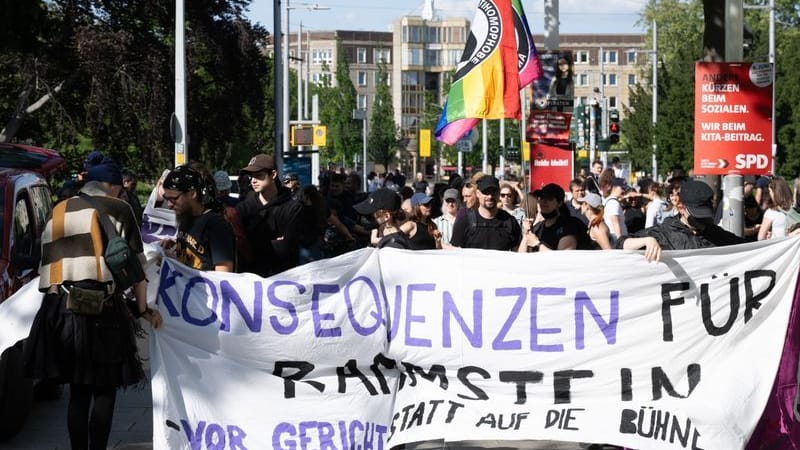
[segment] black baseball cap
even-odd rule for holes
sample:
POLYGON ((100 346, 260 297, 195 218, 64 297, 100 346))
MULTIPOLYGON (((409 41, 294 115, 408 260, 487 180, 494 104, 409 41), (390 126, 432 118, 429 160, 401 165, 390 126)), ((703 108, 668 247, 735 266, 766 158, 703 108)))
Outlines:
POLYGON ((393 190, 386 188, 381 188, 368 195, 370 197, 352 207, 361 215, 370 215, 376 211, 381 210, 395 211, 400 209, 401 201, 400 196, 393 190))
POLYGON ((560 201, 564 201, 565 195, 565 191, 558 185, 554 183, 550 183, 537 190, 533 192, 534 197, 539 198, 553 198, 560 201))
POLYGON ((485 175, 479 179, 476 184, 479 191, 485 195, 488 195, 494 192, 495 193, 499 192, 500 188, 499 180, 493 176, 489 175, 485 175))
POLYGON ((714 194, 712 189, 704 182, 692 179, 687 179, 681 185, 679 196, 681 202, 687 209, 690 215, 699 219, 707 219, 713 217, 712 199, 714 194))

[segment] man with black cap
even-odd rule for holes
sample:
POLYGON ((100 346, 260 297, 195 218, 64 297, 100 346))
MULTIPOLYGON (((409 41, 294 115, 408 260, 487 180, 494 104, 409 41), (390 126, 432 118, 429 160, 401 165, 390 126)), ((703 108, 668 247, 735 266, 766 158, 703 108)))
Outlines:
POLYGON ((488 249, 493 250, 516 250, 521 240, 521 229, 517 220, 510 214, 499 207, 499 199, 500 185, 498 179, 490 175, 485 175, 477 180, 475 194, 478 200, 478 207, 468 209, 465 215, 456 219, 454 226, 450 243, 453 247, 488 249))
POLYGON ((666 218, 661 224, 640 231, 630 236, 624 237, 617 242, 616 248, 631 250, 645 249, 645 257, 647 261, 659 261, 662 250, 673 250, 692 249, 739 244, 745 242, 745 240, 721 228, 713 223, 713 210, 712 206, 713 190, 705 183, 692 179, 686 179, 681 185, 679 194, 680 202, 675 206, 679 215, 666 218))
POLYGON ((520 245, 518 251, 522 253, 531 252, 561 250, 591 249, 591 244, 587 228, 581 221, 571 215, 565 203, 565 192, 558 184, 550 183, 533 192, 538 201, 539 211, 545 220, 532 227, 532 220, 526 220, 523 225, 524 234, 523 241, 524 245, 520 245))
POLYGON ((193 268, 208 271, 233 272, 236 260, 236 250, 234 234, 232 227, 223 214, 224 207, 216 197, 216 191, 208 186, 201 173, 187 165, 181 165, 172 170, 163 181, 163 197, 167 205, 175 211, 179 232, 176 240, 161 240, 162 247, 175 251, 174 256, 183 263, 193 268))
POLYGON ((254 261, 241 269, 266 277, 293 268, 298 264, 299 250, 299 243, 302 231, 301 220, 302 205, 293 198, 290 190, 281 185, 277 169, 273 157, 264 153, 254 156, 241 172, 250 176, 252 189, 256 193, 237 203, 237 211, 247 234, 248 241, 253 249, 254 261))

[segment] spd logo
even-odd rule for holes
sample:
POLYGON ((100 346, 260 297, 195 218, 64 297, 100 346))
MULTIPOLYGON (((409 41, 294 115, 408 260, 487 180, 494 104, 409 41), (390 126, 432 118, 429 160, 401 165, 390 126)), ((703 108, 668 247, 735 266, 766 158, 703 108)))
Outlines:
POLYGON ((766 169, 769 165, 769 159, 766 155, 760 154, 737 154, 735 160, 736 161, 735 168, 738 169, 766 169))

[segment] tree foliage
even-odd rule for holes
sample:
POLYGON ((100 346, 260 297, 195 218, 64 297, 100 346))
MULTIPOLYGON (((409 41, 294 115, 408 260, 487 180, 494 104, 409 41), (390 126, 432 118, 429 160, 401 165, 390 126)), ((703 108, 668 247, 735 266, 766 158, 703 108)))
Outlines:
MULTIPOLYGON (((658 148, 657 157, 662 176, 673 168, 689 169, 693 168, 694 104, 694 63, 703 58, 702 40, 704 27, 703 0, 650 0, 642 11, 642 23, 648 27, 648 46, 652 45, 652 20, 658 23, 658 119, 654 136, 658 148)), ((800 109, 796 104, 800 89, 800 81, 796 75, 800 69, 800 7, 795 0, 776 0, 776 58, 777 64, 776 87, 777 167, 780 174, 794 178, 800 170, 800 109)), ((624 149, 629 153, 635 169, 650 171, 650 155, 653 131, 651 120, 652 110, 651 74, 649 66, 640 78, 648 82, 633 89, 622 125, 624 149)), ((745 13, 745 22, 753 32, 753 43, 744 56, 747 61, 765 61, 768 53, 768 15, 766 10, 748 9, 745 13)))
MULTIPOLYGON (((167 0, 35 0, 20 2, 3 1, 14 4, 1 10, 18 12, 32 18, 20 40, 1 39, 0 116, 10 117, 19 92, 31 89, 31 98, 38 98, 66 80, 63 90, 40 110, 26 118, 16 137, 20 140, 59 149, 67 156, 74 169, 78 167, 84 154, 94 148, 102 149, 126 166, 150 175, 172 165, 174 148, 169 130, 170 117, 174 108, 174 2, 167 0)), ((270 91, 269 61, 262 56, 260 49, 268 33, 241 17, 250 0, 194 0, 185 4, 187 77, 188 153, 191 158, 201 160, 210 168, 238 168, 253 153, 273 141, 274 126, 266 107, 270 91)), ((20 23, 18 16, 3 23, 20 23)))
POLYGON ((356 96, 356 90, 350 78, 349 65, 346 60, 341 41, 337 41, 337 63, 335 76, 336 84, 332 84, 328 78, 324 78, 323 84, 318 90, 320 97, 320 121, 328 127, 328 142, 323 154, 323 160, 330 162, 336 162, 346 166, 352 161, 355 154, 360 152, 362 139, 361 132, 361 123, 352 118, 353 110, 357 107, 356 96))
POLYGON ((387 77, 391 75, 386 71, 386 66, 380 63, 377 78, 376 94, 369 123, 368 149, 370 158, 377 163, 381 163, 388 172, 391 163, 396 159, 396 151, 399 144, 399 129, 394 120, 391 94, 387 77))

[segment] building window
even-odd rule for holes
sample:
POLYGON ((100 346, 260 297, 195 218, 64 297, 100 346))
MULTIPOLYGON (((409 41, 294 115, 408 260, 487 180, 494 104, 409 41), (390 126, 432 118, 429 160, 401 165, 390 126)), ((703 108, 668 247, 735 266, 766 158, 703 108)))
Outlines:
POLYGON ((628 50, 627 53, 627 63, 630 64, 635 64, 636 62, 637 54, 636 50, 628 50))
POLYGON ((404 55, 406 60, 402 62, 405 65, 423 65, 423 55, 424 53, 422 48, 411 48, 406 51, 404 55))
POLYGON ((442 30, 438 27, 427 27, 427 38, 426 42, 431 43, 439 43, 440 41, 440 30, 442 30))
POLYGON ((588 86, 588 74, 584 73, 582 73, 578 75, 578 85, 581 86, 588 86))
POLYGON ((359 109, 366 109, 367 107, 367 95, 358 95, 357 98, 357 104, 359 109))
POLYGON ((389 49, 373 48, 373 60, 375 64, 383 63, 387 64, 391 64, 391 50, 389 49))
POLYGON ((581 51, 576 51, 574 54, 574 63, 577 64, 589 64, 589 52, 584 50, 579 50, 581 51))
POLYGON ((330 84, 331 77, 331 73, 313 73, 311 76, 312 82, 318 85, 321 85, 330 84))
POLYGON ((367 63, 367 49, 362 47, 358 47, 357 50, 357 62, 363 64, 367 63))
POLYGON ((609 74, 603 74, 603 84, 607 86, 617 86, 617 74, 611 73, 609 74))
POLYGON ((325 63, 330 65, 332 62, 332 49, 313 49, 312 52, 312 63, 319 65, 325 63))
POLYGON ((423 43, 424 31, 423 27, 419 26, 403 26, 403 42, 414 43, 423 43))
POLYGON ((402 73, 401 80, 403 88, 410 87, 415 87, 419 85, 419 72, 413 71, 403 71, 402 73))
POLYGON ((578 103, 583 105, 587 105, 588 103, 588 98, 585 96, 580 96, 582 97, 578 97, 578 103))
POLYGON ((602 60, 604 64, 616 64, 617 62, 617 51, 615 50, 611 50, 607 51, 603 51, 602 60))
POLYGON ((363 87, 367 86, 367 72, 363 71, 359 71, 357 74, 357 80, 358 86, 363 87))
POLYGON ((440 50, 425 50, 425 59, 424 64, 427 66, 436 66, 440 65, 440 50))
POLYGON ((608 100, 609 108, 617 108, 617 98, 614 96, 610 96, 612 97, 608 97, 608 100))
POLYGON ((628 74, 628 85, 631 86, 637 84, 636 75, 637 74, 628 74))

